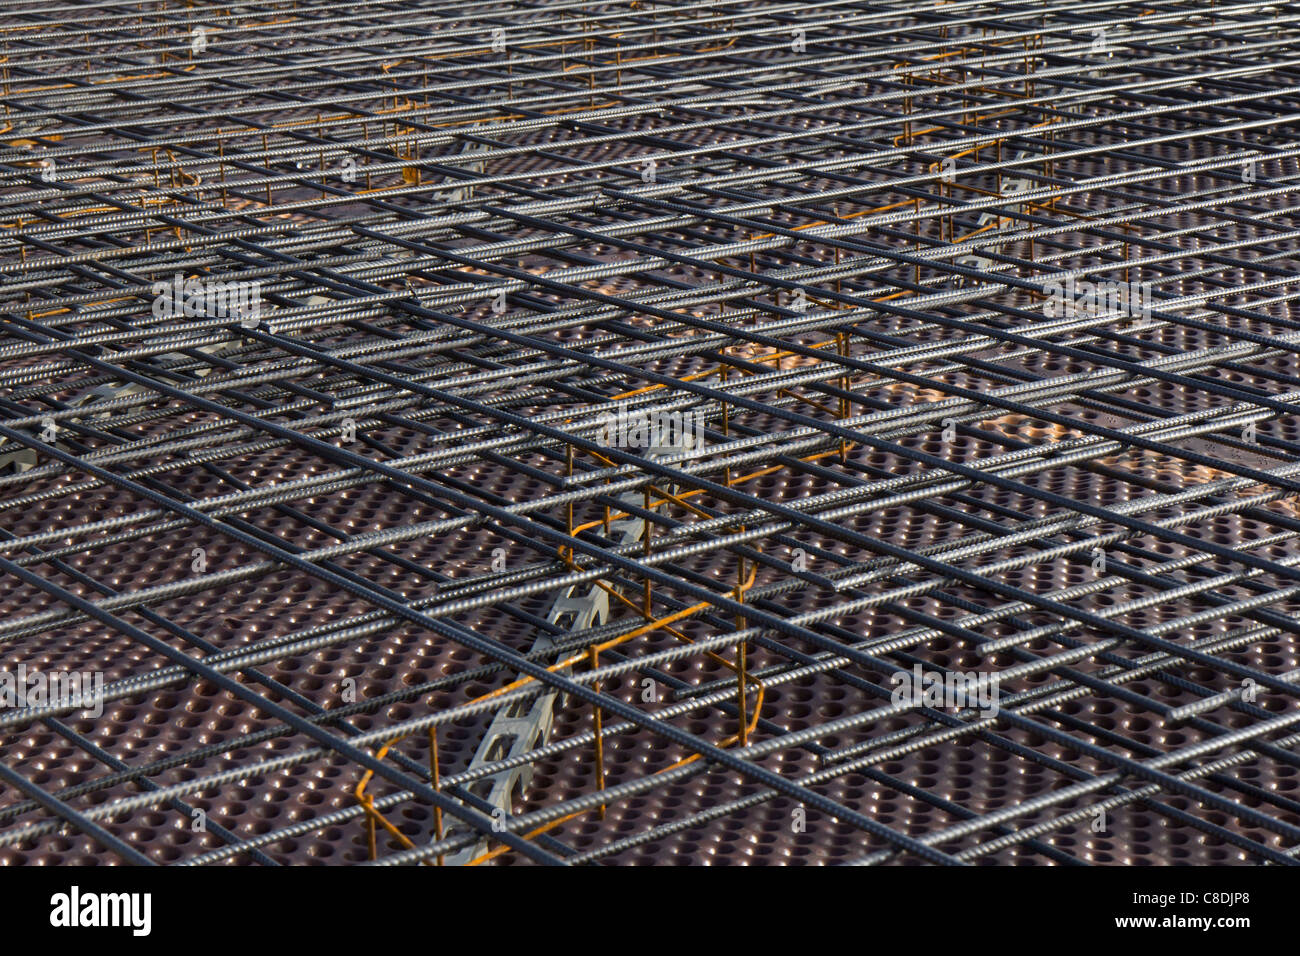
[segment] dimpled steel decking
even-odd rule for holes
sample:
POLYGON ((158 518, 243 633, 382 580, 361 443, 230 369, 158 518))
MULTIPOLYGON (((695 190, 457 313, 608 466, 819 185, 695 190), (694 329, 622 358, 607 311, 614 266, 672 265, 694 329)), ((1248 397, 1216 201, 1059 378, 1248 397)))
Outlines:
POLYGON ((92 675, 99 700, 0 699, 0 864, 15 865, 1017 864, 1294 864, 1300 854, 1300 375, 1299 5, 1221 2, 425 2, 0 2, 4 112, 0 162, 0 673, 92 675), (914 672, 992 681, 994 704, 901 694, 914 672), (651 443, 610 423, 673 420, 699 421, 699 440, 651 443), (555 720, 494 745, 488 727, 550 702, 555 720), (609 615, 580 621, 556 601, 593 595, 609 615), (518 769, 523 781, 494 807, 491 782, 518 769))

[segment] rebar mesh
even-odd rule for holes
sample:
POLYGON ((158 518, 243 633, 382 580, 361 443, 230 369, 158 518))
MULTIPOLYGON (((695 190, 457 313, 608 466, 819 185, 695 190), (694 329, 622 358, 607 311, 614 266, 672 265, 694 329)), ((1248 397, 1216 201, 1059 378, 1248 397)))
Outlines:
POLYGON ((476 2, 2 3, 4 135, 0 137, 0 439, 0 640, 7 672, 102 675, 102 709, 29 698, 0 710, 0 862, 303 863, 1293 863, 1300 845, 1296 371, 1299 6, 1283 3, 476 2))

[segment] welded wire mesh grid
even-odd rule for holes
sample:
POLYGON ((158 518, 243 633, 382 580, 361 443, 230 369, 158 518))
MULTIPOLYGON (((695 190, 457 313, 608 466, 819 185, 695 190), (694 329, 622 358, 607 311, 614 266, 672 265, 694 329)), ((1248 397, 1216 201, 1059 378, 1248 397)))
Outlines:
POLYGON ((32 4, 0 2, 5 115, 0 147, 0 388, 0 630, 5 671, 102 677, 100 709, 27 695, 0 710, 0 862, 323 863, 1043 863, 1294 862, 1299 839, 1297 667, 1297 241, 1297 5, 1260 3, 482 2, 32 4), (900 696, 904 675, 982 680, 991 700, 900 696), (527 740, 484 735, 551 704, 527 740), (491 783, 505 777, 507 810, 493 805, 491 783))

